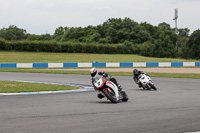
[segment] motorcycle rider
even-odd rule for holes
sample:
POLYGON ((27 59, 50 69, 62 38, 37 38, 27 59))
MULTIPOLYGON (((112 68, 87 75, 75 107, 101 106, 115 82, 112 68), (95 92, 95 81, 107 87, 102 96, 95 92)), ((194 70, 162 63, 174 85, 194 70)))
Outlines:
POLYGON ((134 69, 133 72, 133 80, 134 80, 137 85, 138 83, 139 88, 143 87, 142 86, 141 82, 138 82, 139 78, 138 78, 140 74, 144 74, 149 75, 142 71, 137 70, 139 69, 134 69))
MULTIPOLYGON (((101 75, 111 81, 118 87, 119 91, 124 91, 120 84, 118 83, 116 79, 109 74, 107 74, 107 73, 103 71, 99 72, 98 71, 96 68, 92 68, 91 70, 90 68, 90 74, 92 77, 92 84, 93 82, 93 77, 94 79, 97 75, 101 75)), ((103 96, 100 92, 98 95, 97 93, 97 97, 100 99, 101 99, 105 96, 104 95, 103 96)))

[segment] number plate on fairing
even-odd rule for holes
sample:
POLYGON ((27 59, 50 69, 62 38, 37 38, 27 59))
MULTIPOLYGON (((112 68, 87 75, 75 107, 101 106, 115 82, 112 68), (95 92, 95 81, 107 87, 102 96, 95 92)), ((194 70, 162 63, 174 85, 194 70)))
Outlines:
POLYGON ((96 79, 94 85, 98 88, 102 86, 103 82, 102 78, 98 79, 100 80, 96 79))

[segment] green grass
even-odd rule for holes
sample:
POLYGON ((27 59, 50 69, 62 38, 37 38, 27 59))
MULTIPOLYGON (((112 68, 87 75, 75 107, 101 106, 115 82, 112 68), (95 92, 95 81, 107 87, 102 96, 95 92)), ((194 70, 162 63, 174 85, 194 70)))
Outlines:
MULTIPOLYGON (((180 73, 182 74, 179 74, 175 73, 177 74, 171 73, 154 73, 148 72, 148 74, 152 77, 161 77, 176 78, 198 78, 199 79, 200 78, 200 74, 184 74, 180 73)), ((133 73, 131 72, 111 72, 108 74, 119 76, 133 76, 133 73)))
MULTIPOLYGON (((187 60, 183 59, 165 58, 155 58, 147 57, 131 54, 97 54, 77 53, 57 53, 37 52, 20 52, 4 51, 0 51, 0 63, 65 63, 72 62, 70 63, 77 62, 95 62, 93 61, 100 62, 194 62, 199 60, 187 60)), ((42 73, 73 74, 89 74, 89 72, 87 71, 76 71, 78 70, 73 71, 57 70, 35 69, 5 68, 0 68, 0 71, 5 72, 25 72, 42 73)), ((200 74, 176 74, 156 73, 151 73, 152 78, 153 77, 164 77, 185 78, 200 78, 200 74)), ((128 76, 132 76, 132 73, 125 73, 121 72, 119 73, 115 72, 117 73, 111 73, 109 74, 115 75, 128 76)))
POLYGON ((176 78, 191 78, 200 79, 200 74, 190 74, 178 73, 174 74, 176 73, 147 73, 152 77, 161 77, 176 78))
POLYGON ((31 92, 48 91, 65 90, 79 89, 78 88, 78 87, 67 86, 57 85, 46 84, 38 83, 30 83, 24 82, 8 81, 0 81, 0 93, 9 93, 26 92, 31 92))
POLYGON ((93 61, 100 62, 189 62, 198 61, 196 60, 195 60, 175 59, 173 58, 155 58, 147 57, 131 54, 97 54, 77 53, 57 53, 37 52, 14 52, 4 51, 0 51, 0 63, 65 63, 90 62, 95 62, 93 61))

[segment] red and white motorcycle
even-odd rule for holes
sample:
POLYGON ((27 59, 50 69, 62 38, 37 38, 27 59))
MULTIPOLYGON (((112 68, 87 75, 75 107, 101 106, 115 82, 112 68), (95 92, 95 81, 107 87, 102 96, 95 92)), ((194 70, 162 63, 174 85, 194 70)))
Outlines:
POLYGON ((125 91, 119 91, 118 87, 111 81, 107 80, 105 77, 98 75, 96 77, 92 79, 92 82, 94 86, 95 90, 99 92, 112 102, 115 103, 119 102, 121 100, 125 102, 128 101, 128 96, 125 91))

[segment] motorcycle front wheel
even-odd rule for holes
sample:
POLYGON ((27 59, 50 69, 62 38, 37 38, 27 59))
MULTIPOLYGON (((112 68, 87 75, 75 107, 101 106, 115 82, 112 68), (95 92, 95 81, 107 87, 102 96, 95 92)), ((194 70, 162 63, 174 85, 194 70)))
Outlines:
POLYGON ((106 88, 104 91, 105 96, 111 101, 111 102, 116 103, 118 102, 115 96, 115 93, 113 92, 110 93, 106 88))
POLYGON ((153 90, 154 88, 155 92, 157 89, 154 84, 150 83, 149 84, 153 90))

